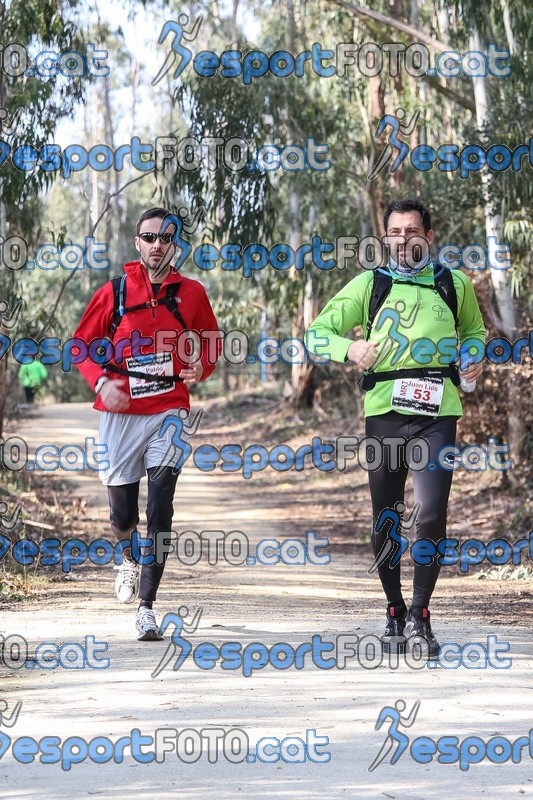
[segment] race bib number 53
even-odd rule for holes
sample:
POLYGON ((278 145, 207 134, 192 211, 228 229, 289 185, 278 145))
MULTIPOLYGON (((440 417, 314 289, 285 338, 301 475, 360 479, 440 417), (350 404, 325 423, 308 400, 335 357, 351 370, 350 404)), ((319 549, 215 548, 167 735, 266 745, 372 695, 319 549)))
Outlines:
POLYGON ((413 413, 434 416, 439 415, 444 389, 444 382, 442 378, 431 380, 408 378, 394 380, 391 402, 391 408, 408 410, 413 413))

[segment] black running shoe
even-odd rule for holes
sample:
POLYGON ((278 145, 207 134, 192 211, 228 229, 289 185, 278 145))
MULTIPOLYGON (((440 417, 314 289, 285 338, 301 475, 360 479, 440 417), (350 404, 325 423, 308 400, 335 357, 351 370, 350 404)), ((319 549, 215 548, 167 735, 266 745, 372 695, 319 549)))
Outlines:
POLYGON ((406 638, 404 632, 406 623, 407 611, 405 604, 398 605, 389 605, 387 609, 387 622, 384 635, 381 638, 383 653, 405 653, 406 638))
POLYGON ((438 654, 440 646, 432 631, 430 621, 430 613, 428 607, 412 607, 408 613, 405 628, 405 636, 407 640, 407 645, 411 651, 419 650, 423 653, 427 653, 428 658, 435 658, 438 654))

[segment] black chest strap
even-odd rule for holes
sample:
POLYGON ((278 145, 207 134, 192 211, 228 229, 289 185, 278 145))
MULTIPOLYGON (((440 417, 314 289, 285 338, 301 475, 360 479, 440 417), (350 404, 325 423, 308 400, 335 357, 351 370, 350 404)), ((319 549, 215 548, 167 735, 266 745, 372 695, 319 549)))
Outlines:
MULTIPOLYGON (((124 314, 165 305, 185 331, 187 326, 178 306, 179 298, 177 298, 180 282, 167 285, 165 297, 159 299, 153 298, 144 303, 126 307, 126 274, 112 278, 114 303, 113 310, 113 320, 111 326, 111 335, 114 336, 124 314)), ((166 376, 156 376, 134 370, 129 370, 110 363, 103 365, 107 371, 152 382, 154 381, 164 384, 184 381, 178 374, 166 376)))
MULTIPOLYGON (((393 282, 392 275, 388 272, 383 272, 378 269, 373 272, 372 288, 369 301, 368 316, 365 333, 365 340, 369 339, 377 313, 385 301, 391 290, 393 282)), ((454 320, 455 327, 457 332, 459 323, 458 316, 458 300, 452 274, 450 270, 441 266, 434 274, 434 285, 417 283, 418 288, 424 288, 436 291, 444 302, 451 310, 454 320)), ((405 280, 394 280, 395 283, 415 285, 415 281, 405 280)))
POLYGON ((180 283, 172 283, 167 285, 165 296, 161 298, 152 298, 143 303, 127 307, 126 304, 126 274, 112 279, 114 301, 113 312, 113 319, 110 332, 114 335, 122 319, 125 314, 165 305, 184 329, 188 329, 186 323, 179 309, 178 304, 180 300, 177 296, 179 291, 180 283))

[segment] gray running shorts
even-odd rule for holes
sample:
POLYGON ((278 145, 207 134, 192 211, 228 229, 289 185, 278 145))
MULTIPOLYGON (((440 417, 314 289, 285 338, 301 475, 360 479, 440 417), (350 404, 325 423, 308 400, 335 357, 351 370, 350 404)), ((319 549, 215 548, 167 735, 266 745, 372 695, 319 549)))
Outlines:
MULTIPOLYGON (((107 452, 101 455, 101 463, 109 462, 107 469, 99 469, 99 476, 102 483, 107 486, 117 486, 136 482, 145 475, 147 468, 161 466, 174 466, 183 454, 183 449, 175 446, 172 441, 179 427, 175 424, 169 424, 161 437, 159 434, 162 424, 167 417, 172 416, 183 419, 183 424, 187 424, 186 410, 181 409, 181 417, 178 409, 170 409, 160 413, 151 415, 139 415, 102 411, 99 428, 99 443, 107 445, 107 452)), ((185 442, 189 437, 179 428, 179 438, 185 442)))

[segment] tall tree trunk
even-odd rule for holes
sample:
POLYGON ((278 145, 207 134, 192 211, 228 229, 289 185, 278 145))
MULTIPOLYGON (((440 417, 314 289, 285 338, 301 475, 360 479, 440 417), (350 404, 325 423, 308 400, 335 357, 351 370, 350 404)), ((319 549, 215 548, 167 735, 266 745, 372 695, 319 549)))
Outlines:
MULTIPOLYGON (((121 268, 125 261, 124 246, 124 238, 122 234, 123 212, 121 200, 119 193, 121 173, 117 170, 113 170, 113 191, 115 195, 112 200, 106 216, 105 241, 110 246, 113 239, 116 243, 116 251, 117 267, 121 268)), ((114 130, 109 81, 102 81, 103 93, 105 141, 115 151, 114 130)), ((111 171, 106 171, 106 180, 105 191, 106 201, 111 191, 111 171)), ((102 270, 102 284, 110 277, 102 270)))
MULTIPOLYGON (((520 411, 521 405, 520 391, 516 375, 511 372, 505 383, 508 393, 508 417, 507 422, 508 440, 515 466, 520 456, 525 442, 526 426, 520 411)), ((505 336, 512 341, 517 335, 517 321, 508 270, 490 269, 490 276, 505 336)), ((487 245, 490 237, 495 237, 499 241, 503 241, 503 221, 501 215, 493 212, 491 208, 490 185, 490 175, 485 169, 481 174, 485 212, 487 245)), ((484 139, 486 135, 486 127, 490 122, 486 77, 477 77, 472 79, 475 99, 477 125, 484 139)), ((470 49, 481 51, 481 38, 478 30, 474 29, 470 37, 470 49)))
MULTIPOLYGON (((139 63, 133 54, 131 64, 131 92, 130 115, 130 140, 137 134, 136 125, 136 115, 138 99, 139 75, 139 63)), ((117 263, 113 273, 118 275, 118 271, 122 268, 125 261, 125 254, 123 228, 123 221, 127 219, 128 206, 130 193, 127 192, 122 195, 122 203, 116 207, 121 209, 120 221, 118 229, 118 234, 117 238, 120 242, 119 248, 117 252, 117 263)), ((170 111, 168 112, 172 115, 173 103, 171 99, 168 104, 170 111)), ((169 91, 169 98, 173 94, 169 91)), ((173 129, 169 126, 169 131, 173 129)))
POLYGON ((232 45, 237 45, 238 41, 237 18, 237 14, 238 10, 239 0, 233 0, 233 3, 231 19, 231 41, 232 45))
MULTIPOLYGON (((8 357, 8 351, 0 361, 0 437, 3 431, 5 413, 7 397, 7 379, 8 357)), ((0 234, 3 242, 7 238, 6 233, 6 209, 2 197, 2 185, 3 181, 0 177, 0 234)), ((8 294, 8 281, 11 279, 7 277, 7 269, 0 264, 0 268, 2 271, 0 299, 7 300, 8 294)), ((0 332, 8 334, 7 330, 5 330, 0 326, 0 332)))
MULTIPOLYGON (((314 365, 306 362, 302 364, 291 363, 291 380, 292 394, 290 398, 290 404, 297 407, 303 402, 311 406, 313 401, 314 365)), ((313 307, 312 288, 312 278, 309 270, 303 288, 299 288, 297 313, 291 324, 291 334, 293 338, 302 339, 307 326, 313 321, 312 308, 317 306, 316 300, 313 307)), ((289 195, 289 214, 288 243, 294 251, 302 244, 302 229, 300 195, 297 189, 291 188, 289 195)), ((287 0, 287 24, 285 36, 285 43, 287 51, 294 52, 295 44, 294 34, 296 29, 296 23, 294 9, 294 0, 287 0)), ((287 122, 288 140, 293 141, 291 118, 291 108, 287 106, 287 122)), ((296 270, 292 269, 292 280, 300 283, 300 276, 296 270)))
POLYGON ((517 52, 517 45, 511 22, 509 6, 507 0, 500 0, 503 14, 503 21, 510 55, 515 55, 517 52))
MULTIPOLYGON (((0 361, 0 437, 3 431, 5 411, 7 396, 7 378, 8 352, 4 356, 0 361)), ((7 237, 7 227, 6 208, 3 199, 3 178, 0 176, 0 236, 4 242, 7 237)), ((0 299, 7 300, 9 285, 12 279, 12 273, 0 264, 1 276, 1 288, 0 299)), ((3 41, 4 20, 6 8, 4 2, 0 2, 0 41, 3 41)), ((4 107, 4 89, 3 70, 0 73, 0 107, 4 107)))
MULTIPOLYGON (((377 122, 386 114, 384 88, 381 83, 380 76, 371 76, 368 80, 368 105, 369 109, 368 116, 370 127, 370 143, 371 159, 370 164, 374 164, 382 145, 376 145, 373 133, 377 122)), ((371 181, 367 181, 371 222, 374 235, 380 235, 384 233, 382 220, 384 211, 384 204, 382 186, 382 182, 378 177, 371 181)))

